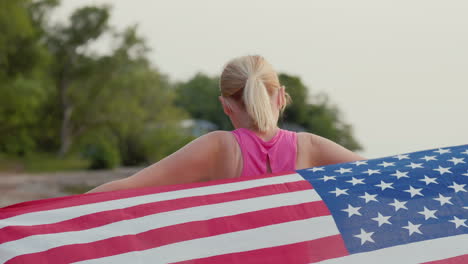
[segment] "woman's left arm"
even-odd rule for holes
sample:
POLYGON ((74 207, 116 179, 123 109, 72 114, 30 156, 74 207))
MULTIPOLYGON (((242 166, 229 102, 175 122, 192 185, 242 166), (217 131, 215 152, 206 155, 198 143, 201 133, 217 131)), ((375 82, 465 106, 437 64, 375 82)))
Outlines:
POLYGON ((122 189, 128 189, 153 186, 170 185, 176 184, 198 182, 212 180, 217 174, 217 168, 222 165, 219 160, 221 149, 220 143, 225 135, 226 131, 215 131, 204 135, 196 139, 174 153, 158 162, 144 169, 129 177, 123 179, 110 182, 99 186, 86 193, 110 191, 122 189))
POLYGON ((367 159, 363 157, 326 138, 316 135, 311 134, 311 142, 314 159, 316 162, 317 166, 320 166, 333 164, 350 162, 359 160, 363 160, 367 159))

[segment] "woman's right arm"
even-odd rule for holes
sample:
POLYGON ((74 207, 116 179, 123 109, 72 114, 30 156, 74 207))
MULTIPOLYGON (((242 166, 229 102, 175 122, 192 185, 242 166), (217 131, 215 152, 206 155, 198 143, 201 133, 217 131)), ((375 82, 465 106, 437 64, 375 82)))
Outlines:
POLYGON ((219 143, 224 139, 226 131, 215 131, 202 136, 198 138, 171 155, 127 178, 106 183, 88 191, 88 193, 99 192, 146 187, 198 182, 212 180, 219 176, 219 170, 223 163, 219 160, 222 150, 219 143))

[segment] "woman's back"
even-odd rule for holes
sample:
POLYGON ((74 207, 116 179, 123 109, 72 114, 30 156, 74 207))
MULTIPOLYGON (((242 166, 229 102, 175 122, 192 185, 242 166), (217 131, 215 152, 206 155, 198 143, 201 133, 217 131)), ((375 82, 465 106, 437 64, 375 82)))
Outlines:
POLYGON ((255 132, 245 128, 239 128, 231 132, 233 133, 240 148, 242 155, 242 170, 241 177, 259 175, 270 173, 275 173, 290 172, 296 170, 297 140, 296 133, 291 131, 278 129, 273 137, 267 140, 259 137, 255 132))
MULTIPOLYGON (((231 132, 225 131, 218 131, 222 139, 220 142, 220 155, 217 155, 216 159, 223 160, 224 166, 220 167, 215 178, 234 178, 244 176, 260 175, 266 173, 277 173, 276 168, 282 168, 283 172, 307 168, 317 165, 314 161, 310 150, 312 141, 311 138, 312 134, 306 133, 297 133, 289 131, 285 131, 281 134, 284 138, 280 142, 281 148, 275 148, 275 157, 269 160, 270 171, 267 170, 268 164, 265 158, 251 157, 253 153, 263 152, 263 150, 257 150, 244 156, 241 145, 236 138, 235 130, 231 132), (263 170, 255 171, 252 167, 257 166, 263 170), (284 155, 287 161, 281 160, 284 155), (243 164, 246 159, 248 164, 243 164), (250 166, 245 170, 245 165, 250 166), (260 163, 263 159, 264 163, 260 163), (278 160, 280 164, 276 164, 278 160)), ((251 136, 244 136, 242 139, 256 137, 258 141, 263 141, 268 145, 274 142, 276 134, 272 137, 265 137, 253 131, 245 129, 240 129, 251 136)), ((277 138, 275 143, 279 142, 277 138)))
MULTIPOLYGON (((276 154, 277 160, 270 160, 270 167, 273 168, 272 173, 276 173, 275 168, 281 167, 281 164, 276 164, 276 161, 283 156, 288 157, 287 168, 291 168, 290 158, 295 157, 293 170, 286 169, 286 171, 298 170, 318 166, 359 160, 364 159, 356 154, 329 140, 319 136, 305 132, 294 133, 296 132, 287 131, 290 137, 292 132, 296 137, 295 142, 296 146, 284 146, 285 142, 292 144, 293 140, 291 138, 287 139, 283 142, 282 148, 279 148, 276 154)), ((249 170, 243 174, 244 164, 244 159, 249 158, 244 156, 240 145, 238 142, 234 133, 226 131, 216 131, 221 138, 220 143, 220 153, 213 158, 223 163, 223 166, 219 167, 213 178, 215 179, 230 178, 234 178, 244 176, 254 176, 247 173, 249 170)), ((271 141, 275 137, 264 137, 260 134, 251 130, 247 130, 249 134, 255 135, 258 139, 266 142, 271 141)), ((261 168, 267 168, 266 160, 264 164, 259 163, 261 168)), ((283 163, 285 161, 279 160, 279 163, 283 163)))

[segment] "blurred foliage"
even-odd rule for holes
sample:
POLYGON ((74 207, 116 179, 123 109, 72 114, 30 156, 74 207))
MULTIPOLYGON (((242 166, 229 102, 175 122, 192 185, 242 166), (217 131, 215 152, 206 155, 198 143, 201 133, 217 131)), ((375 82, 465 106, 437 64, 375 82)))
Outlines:
POLYGON ((35 152, 37 153, 32 153, 23 158, 25 166, 24 170, 28 172, 33 172, 35 173, 53 171, 67 171, 80 170, 85 169, 89 167, 90 161, 84 158, 80 155, 75 153, 71 153, 63 157, 58 158, 54 153, 39 153, 35 152))
MULTIPOLYGON (((149 62, 146 41, 138 32, 138 28, 132 25, 120 30, 108 25, 112 9, 108 6, 88 6, 76 9, 66 22, 52 22, 48 20, 55 7, 61 4, 59 0, 6 0, 0 2, 0 85, 0 168, 22 168, 29 171, 63 170, 77 168, 110 168, 121 165, 132 166, 150 163, 164 158, 194 138, 180 129, 180 120, 192 118, 211 121, 224 131, 233 129, 218 100, 219 93, 218 78, 199 74, 184 82, 172 83, 149 62), (98 53, 93 49, 103 38, 109 40, 110 46, 105 54, 98 53)), ((293 103, 285 112, 283 124, 292 124, 331 139, 353 150, 361 147, 352 136, 352 127, 343 121, 337 106, 331 105, 325 95, 309 95, 308 90, 298 77, 282 74, 280 78, 293 98, 293 103)))
POLYGON ((21 155, 33 151, 36 146, 36 138, 33 130, 40 122, 40 117, 37 113, 46 99, 47 90, 45 86, 47 82, 46 69, 50 59, 46 48, 41 43, 41 31, 31 18, 31 13, 28 7, 29 1, 1 1, 0 7, 0 51, 0 152, 21 155))
POLYGON ((220 95, 219 86, 219 81, 218 77, 212 78, 201 73, 199 73, 186 82, 181 82, 176 85, 176 89, 178 96, 176 101, 176 105, 188 111, 193 119, 201 119, 208 120, 214 123, 222 130, 229 130, 233 129, 232 125, 228 117, 224 114, 221 103, 219 102, 218 97, 220 95))
POLYGON ((22 157, 13 156, 4 154, 0 154, 0 171, 17 172, 23 172, 38 173, 54 171, 66 171, 81 170, 89 168, 90 161, 84 158, 80 155, 76 153, 70 153, 65 156, 60 158, 54 153, 46 153, 34 152, 22 157))
POLYGON ((181 129, 178 127, 167 127, 163 128, 160 128, 144 134, 144 138, 143 153, 151 160, 159 160, 176 151, 194 139, 194 137, 179 133, 177 132, 181 129))
POLYGON ((91 162, 89 169, 109 169, 117 167, 120 163, 120 157, 118 149, 114 146, 116 145, 106 140, 102 140, 92 145, 86 145, 84 157, 89 159, 91 162))

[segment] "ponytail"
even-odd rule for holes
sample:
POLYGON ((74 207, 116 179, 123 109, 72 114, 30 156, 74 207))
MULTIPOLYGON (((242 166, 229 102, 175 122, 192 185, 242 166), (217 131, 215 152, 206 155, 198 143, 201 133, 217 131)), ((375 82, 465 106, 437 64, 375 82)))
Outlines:
POLYGON ((243 93, 243 97, 246 110, 250 117, 251 117, 254 124, 260 131, 266 131, 275 127, 277 120, 275 120, 270 101, 270 97, 266 88, 262 80, 255 75, 251 75, 251 76, 247 78, 243 93))

